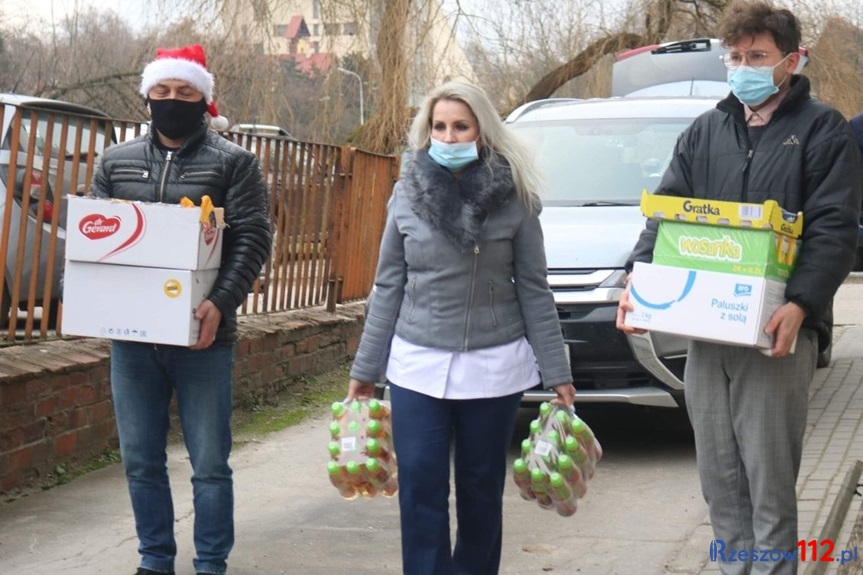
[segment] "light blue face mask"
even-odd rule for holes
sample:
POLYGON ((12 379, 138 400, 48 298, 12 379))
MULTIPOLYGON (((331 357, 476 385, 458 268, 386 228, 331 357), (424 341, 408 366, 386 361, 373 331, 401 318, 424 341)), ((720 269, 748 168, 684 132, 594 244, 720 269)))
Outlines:
POLYGON ((463 168, 472 162, 478 160, 478 150, 476 141, 461 143, 447 143, 431 138, 430 141, 429 156, 437 163, 451 171, 457 171, 463 168))
POLYGON ((783 63, 787 56, 774 66, 762 66, 758 67, 742 66, 727 72, 727 80, 734 95, 744 104, 748 106, 758 106, 779 91, 779 87, 773 84, 773 72, 776 67, 783 63))

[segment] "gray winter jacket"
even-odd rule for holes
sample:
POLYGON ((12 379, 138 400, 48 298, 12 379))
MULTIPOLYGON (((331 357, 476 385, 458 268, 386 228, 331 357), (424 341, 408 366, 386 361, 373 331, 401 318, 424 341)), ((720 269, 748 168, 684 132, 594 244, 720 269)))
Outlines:
POLYGON ((216 344, 231 345, 236 339, 236 310, 246 298, 270 252, 271 240, 267 190, 255 155, 208 130, 203 121, 200 128, 178 151, 170 152, 156 144, 153 133, 107 148, 91 185, 90 196, 176 204, 185 196, 199 206, 202 195, 209 195, 215 206, 224 208, 226 226, 223 243, 222 261, 214 287, 207 297, 221 312, 222 320, 216 335, 216 344))
POLYGON ((469 166, 458 179, 431 159, 425 150, 409 154, 403 177, 397 182, 388 209, 388 217, 380 248, 374 295, 369 305, 363 334, 350 376, 364 382, 379 381, 386 367, 392 334, 419 346, 448 350, 469 350, 507 344, 526 335, 533 349, 545 388, 572 381, 553 297, 548 285, 545 253, 537 206, 533 213, 517 198, 509 166, 497 156, 469 166))

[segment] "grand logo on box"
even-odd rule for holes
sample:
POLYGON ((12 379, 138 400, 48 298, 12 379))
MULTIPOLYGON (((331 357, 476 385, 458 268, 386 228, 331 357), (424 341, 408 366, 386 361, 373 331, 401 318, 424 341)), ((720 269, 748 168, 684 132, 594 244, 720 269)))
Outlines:
POLYGON ((100 214, 91 214, 82 219, 79 223, 79 229, 83 235, 92 240, 99 240, 111 236, 119 230, 121 223, 121 219, 115 216, 110 218, 100 214))
MULTIPOLYGON (((90 240, 101 240, 110 237, 129 226, 123 226, 123 220, 118 215, 108 217, 102 214, 97 213, 87 215, 80 220, 78 228, 83 235, 90 240)), ((129 236, 116 247, 97 260, 102 261, 130 248, 136 244, 143 238, 146 227, 146 220, 143 212, 138 206, 130 204, 135 214, 135 223, 129 236)))

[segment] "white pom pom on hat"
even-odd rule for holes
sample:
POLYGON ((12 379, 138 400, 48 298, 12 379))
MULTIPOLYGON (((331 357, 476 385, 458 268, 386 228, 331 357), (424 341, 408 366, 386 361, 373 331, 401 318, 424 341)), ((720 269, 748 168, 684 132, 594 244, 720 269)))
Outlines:
POLYGON ((176 49, 157 49, 157 58, 148 64, 141 75, 142 80, 139 93, 146 98, 151 88, 165 80, 181 80, 189 83, 202 93, 207 104, 207 113, 210 117, 209 124, 214 130, 227 130, 229 120, 220 114, 216 105, 213 100, 214 80, 213 76, 206 68, 206 56, 202 46, 195 44, 176 49))

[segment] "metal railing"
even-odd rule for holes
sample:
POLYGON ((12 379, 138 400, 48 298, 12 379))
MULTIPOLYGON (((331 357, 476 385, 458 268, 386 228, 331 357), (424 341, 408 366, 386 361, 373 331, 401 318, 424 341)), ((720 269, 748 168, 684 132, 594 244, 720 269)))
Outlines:
MULTIPOLYGON (((372 284, 388 199, 398 172, 398 158, 364 152, 351 147, 302 142, 288 138, 225 132, 222 136, 257 154, 268 189, 274 241, 272 255, 239 313, 244 314, 268 313, 326 304, 331 309, 339 302, 365 298, 372 284)), ((10 121, 0 141, 0 270, 5 270, 0 287, 0 333, 7 342, 45 339, 62 333, 62 307, 59 303, 59 284, 65 245, 65 195, 86 194, 104 148, 147 132, 145 123, 64 113, 42 109, 0 105, 0 127, 4 126, 4 112, 10 121)))

